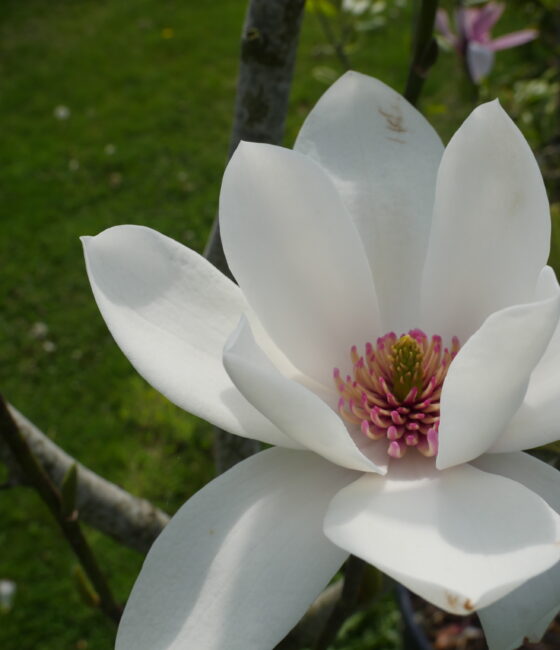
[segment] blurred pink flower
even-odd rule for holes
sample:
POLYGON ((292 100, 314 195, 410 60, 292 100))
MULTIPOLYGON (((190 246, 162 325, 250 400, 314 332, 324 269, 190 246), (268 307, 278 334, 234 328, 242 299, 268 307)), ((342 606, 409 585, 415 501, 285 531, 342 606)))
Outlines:
POLYGON ((539 33, 534 29, 526 29, 518 31, 493 39, 490 32, 501 16, 505 8, 505 3, 490 2, 479 8, 464 8, 457 11, 455 17, 457 35, 451 30, 448 12, 442 8, 437 11, 436 26, 446 40, 461 56, 465 57, 471 79, 478 84, 491 70, 494 59, 494 52, 515 47, 526 43, 536 38, 539 33))

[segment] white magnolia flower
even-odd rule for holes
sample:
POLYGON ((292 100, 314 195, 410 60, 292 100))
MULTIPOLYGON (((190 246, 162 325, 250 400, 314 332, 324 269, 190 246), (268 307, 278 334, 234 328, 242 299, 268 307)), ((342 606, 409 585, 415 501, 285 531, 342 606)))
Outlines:
POLYGON ((350 553, 363 558, 436 605, 460 614, 479 609, 491 649, 510 650, 526 636, 537 638, 560 607, 560 481, 558 471, 520 451, 557 439, 560 416, 560 289, 547 262, 550 232, 549 210, 542 178, 527 143, 496 101, 476 108, 445 149, 427 121, 400 96, 378 81, 349 72, 326 93, 305 122, 293 151, 264 144, 241 143, 225 172, 220 199, 220 222, 225 252, 239 288, 196 253, 152 230, 136 226, 115 227, 84 241, 89 276, 98 305, 116 341, 140 373, 174 403, 231 432, 276 446, 248 459, 205 487, 180 509, 148 555, 125 612, 116 642, 118 650, 271 650, 293 626, 350 553))
POLYGON ((11 610, 17 589, 16 583, 11 580, 5 579, 0 579, 0 613, 6 613, 11 610))
POLYGON ((342 5, 342 10, 355 15, 361 15, 367 11, 371 4, 371 0, 343 0, 342 5))

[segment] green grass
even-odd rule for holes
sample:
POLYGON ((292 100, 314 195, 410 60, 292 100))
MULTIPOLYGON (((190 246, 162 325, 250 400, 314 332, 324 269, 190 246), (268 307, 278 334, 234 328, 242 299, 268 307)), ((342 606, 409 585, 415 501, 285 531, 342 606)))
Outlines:
MULTIPOLYGON (((0 51, 2 147, 0 151, 2 220, 0 241, 2 313, 0 317, 0 386, 3 394, 59 444, 92 469, 171 512, 213 475, 209 426, 169 404, 138 377, 112 341, 94 303, 85 274, 78 237, 121 223, 138 223, 153 227, 201 251, 216 210, 232 119, 239 39, 245 3, 240 0, 216 0, 210 4, 193 0, 56 0, 4 0, 0 6, 0 51), (54 117, 56 106, 67 106, 71 112, 65 121, 54 117), (48 331, 38 337, 34 329, 35 323, 45 323, 48 331)), ((12 578, 19 586, 14 608, 0 618, 0 648, 26 650, 109 649, 115 632, 99 613, 84 606, 72 581, 73 557, 36 495, 27 489, 0 491, 0 578, 12 578)), ((326 48, 314 16, 305 19, 287 127, 286 144, 291 144, 305 115, 326 87, 322 79, 339 74, 339 65, 326 48)), ((365 36, 351 56, 354 68, 376 75, 397 89, 404 86, 409 47, 407 11, 384 29, 365 36)), ((470 109, 449 82, 457 66, 452 55, 443 55, 428 83, 423 107, 447 139, 470 109)), ((90 530, 89 537, 120 599, 125 599, 141 564, 141 557, 90 530)), ((382 623, 364 626, 363 618, 349 622, 342 640, 346 649, 398 647, 393 634, 382 629, 384 621, 396 622, 394 606, 385 602, 375 616, 382 623)), ((498 64, 509 67, 521 58, 518 52, 506 52, 498 64)))

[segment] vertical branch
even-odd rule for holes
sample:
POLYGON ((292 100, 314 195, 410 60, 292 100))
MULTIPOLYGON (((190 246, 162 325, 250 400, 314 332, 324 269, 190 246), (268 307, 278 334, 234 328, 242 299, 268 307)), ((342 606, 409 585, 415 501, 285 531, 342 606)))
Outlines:
MULTIPOLYGON (((241 58, 236 98, 234 121, 228 154, 228 160, 241 140, 278 144, 282 141, 303 11, 305 0, 250 0, 241 40, 241 58)), ((220 473, 259 450, 259 443, 216 430, 214 448, 217 469, 220 473)), ((204 254, 207 259, 225 274, 232 278, 224 253, 219 232, 219 222, 217 216, 204 254)))
POLYGON ((413 52, 404 94, 410 103, 416 105, 429 69, 435 62, 438 52, 437 43, 433 35, 433 31, 438 4, 438 0, 420 0, 420 5, 415 19, 413 43, 413 52))
MULTIPOLYGON (((278 144, 282 141, 303 11, 305 0, 250 0, 241 40, 241 57, 235 107, 235 114, 228 154, 228 160, 241 140, 278 144)), ((231 276, 223 251, 219 231, 219 223, 216 217, 204 256, 223 272, 231 276)))
POLYGON ((116 623, 120 620, 121 609, 114 599, 109 586, 85 537, 74 513, 67 514, 60 491, 55 487, 42 467, 36 460, 25 439, 21 434, 2 397, 0 395, 0 433, 22 470, 45 503, 51 512, 64 536, 70 545, 99 597, 99 607, 108 617, 116 623))

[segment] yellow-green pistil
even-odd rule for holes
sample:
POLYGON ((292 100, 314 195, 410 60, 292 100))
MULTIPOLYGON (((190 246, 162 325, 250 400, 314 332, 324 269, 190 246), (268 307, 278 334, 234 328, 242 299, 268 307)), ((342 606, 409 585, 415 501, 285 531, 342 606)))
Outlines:
POLYGON ((424 357, 423 352, 418 342, 408 334, 404 334, 391 346, 392 380, 393 378, 392 392, 399 401, 403 401, 409 393, 411 389, 415 387, 420 393, 423 386, 423 370, 422 366, 424 357))

